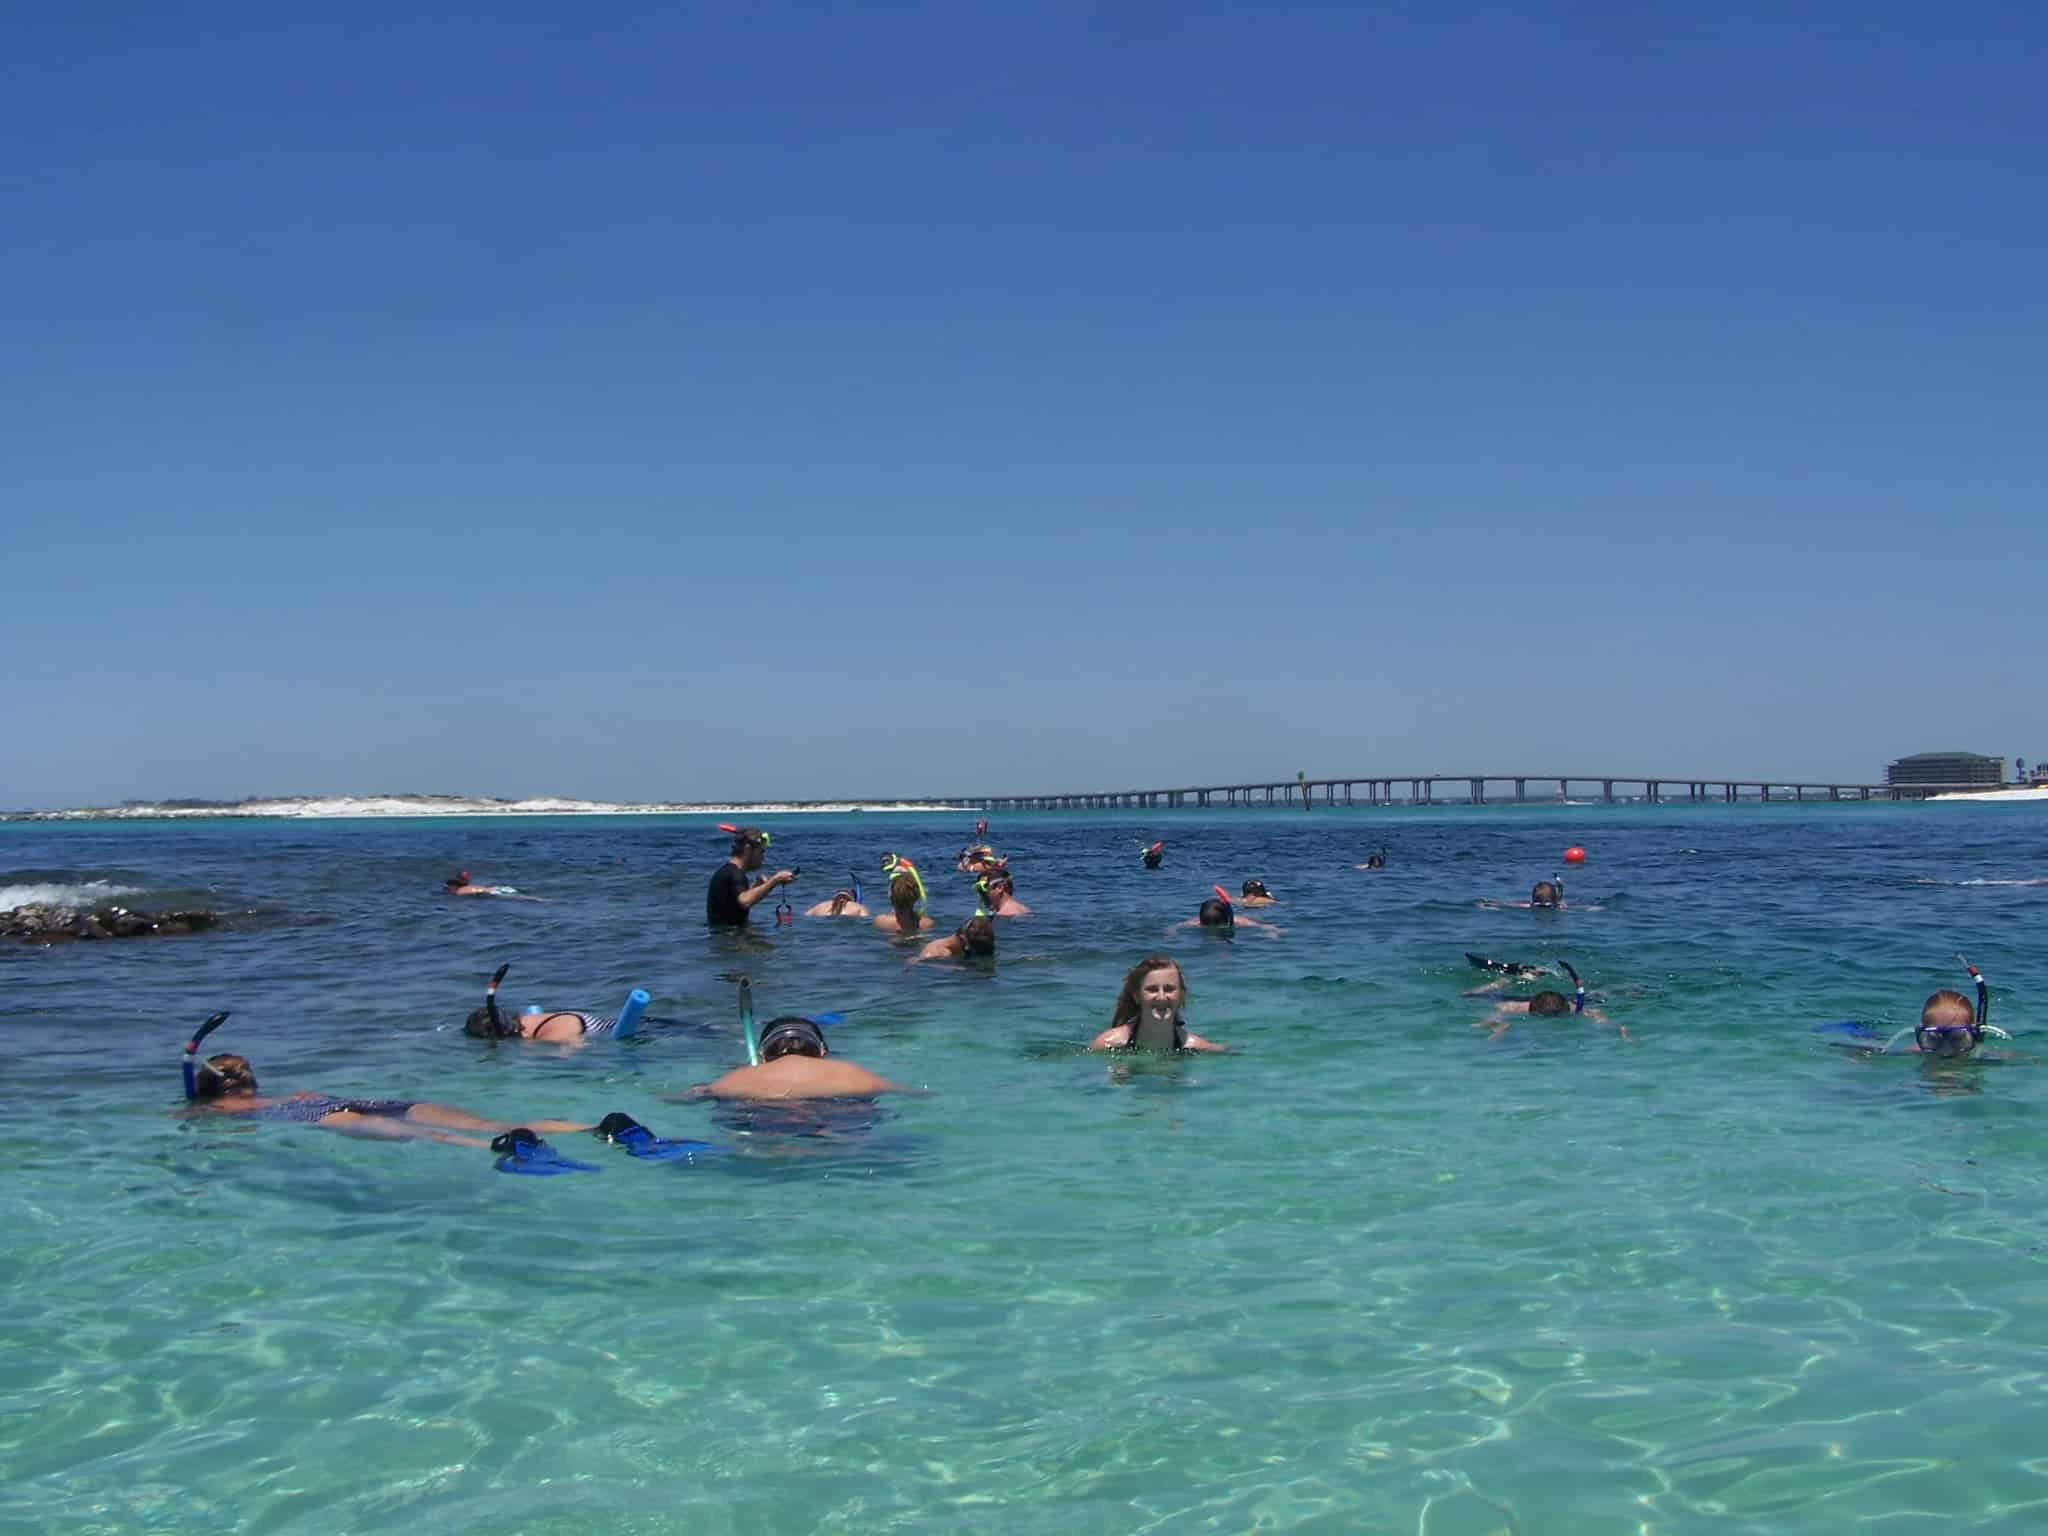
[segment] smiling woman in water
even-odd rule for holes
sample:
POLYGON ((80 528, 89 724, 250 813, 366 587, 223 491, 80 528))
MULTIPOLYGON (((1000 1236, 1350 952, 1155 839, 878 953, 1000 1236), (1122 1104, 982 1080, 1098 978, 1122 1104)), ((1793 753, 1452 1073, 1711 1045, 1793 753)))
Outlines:
POLYGON ((1090 1049, 1142 1049, 1158 1051, 1221 1051, 1228 1048, 1189 1032, 1182 1016, 1188 994, 1184 977, 1177 963, 1165 955, 1151 955, 1140 961, 1125 977, 1113 1008, 1111 1025, 1092 1040, 1090 1049))

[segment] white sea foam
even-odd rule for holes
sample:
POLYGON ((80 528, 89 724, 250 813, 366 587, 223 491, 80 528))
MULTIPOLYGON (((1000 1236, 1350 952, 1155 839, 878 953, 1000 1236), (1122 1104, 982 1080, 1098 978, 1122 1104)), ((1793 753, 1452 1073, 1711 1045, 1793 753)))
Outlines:
POLYGON ((2035 786, 1995 791, 1947 793, 1928 797, 1936 801, 2048 801, 2048 785, 2035 786))
POLYGON ((0 912, 28 905, 54 905, 74 907, 93 907, 136 893, 136 888, 115 885, 105 881, 92 881, 78 884, 38 883, 0 886, 0 912))
POLYGON ((135 819, 195 819, 245 817, 324 819, 448 816, 583 815, 713 815, 740 816, 859 812, 912 812, 946 810, 950 807, 920 802, 851 802, 722 804, 601 802, 555 797, 541 797, 512 801, 460 796, 379 796, 295 797, 214 805, 127 804, 123 806, 29 813, 29 820, 135 819))

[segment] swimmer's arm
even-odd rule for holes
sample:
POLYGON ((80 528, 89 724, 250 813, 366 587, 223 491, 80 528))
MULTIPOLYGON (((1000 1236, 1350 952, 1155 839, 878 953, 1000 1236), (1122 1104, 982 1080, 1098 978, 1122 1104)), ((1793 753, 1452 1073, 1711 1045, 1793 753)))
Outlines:
POLYGON ((1184 920, 1171 925, 1166 931, 1169 934, 1182 929, 1201 927, 1199 918, 1184 920))
POLYGON ((1504 988, 1510 984, 1510 978, 1503 976, 1462 993, 1463 996, 1472 997, 1488 996, 1504 988))
POLYGON ((1184 1047, 1189 1050, 1209 1052, 1226 1052, 1229 1048, 1225 1045, 1212 1042, 1191 1032, 1185 1036, 1184 1047))
POLYGON ((1128 1047, 1132 1039, 1133 1027, 1128 1025, 1118 1025, 1104 1030, 1093 1039, 1089 1047, 1089 1050, 1119 1049, 1128 1047))
POLYGON ((680 1103, 689 1103, 715 1096, 712 1084, 699 1083, 681 1091, 669 1092, 658 1092, 654 1095, 658 1100, 680 1103))
POLYGON ((925 960, 952 956, 960 953, 958 936, 951 936, 947 938, 927 943, 913 959, 911 963, 915 963, 925 960))
POLYGON ((794 880, 795 876, 790 870, 779 870, 773 875, 758 880, 739 893, 737 900, 743 908, 750 909, 775 889, 794 880))

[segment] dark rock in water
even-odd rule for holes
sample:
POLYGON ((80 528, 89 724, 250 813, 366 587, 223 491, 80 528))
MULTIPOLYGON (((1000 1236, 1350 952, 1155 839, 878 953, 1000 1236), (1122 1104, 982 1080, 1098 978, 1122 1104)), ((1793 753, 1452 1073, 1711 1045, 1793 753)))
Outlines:
POLYGON ((129 937, 156 934, 188 934, 216 926, 217 918, 212 911, 190 910, 149 913, 111 905, 87 909, 51 904, 31 904, 0 913, 0 936, 35 943, 129 937))

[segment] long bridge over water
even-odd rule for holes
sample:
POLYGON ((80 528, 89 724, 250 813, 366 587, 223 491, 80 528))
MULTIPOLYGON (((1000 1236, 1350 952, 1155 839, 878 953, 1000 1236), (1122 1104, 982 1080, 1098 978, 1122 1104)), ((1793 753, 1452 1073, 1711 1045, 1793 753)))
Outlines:
POLYGON ((1116 808, 1165 809, 1195 807, 1354 806, 1565 802, 1571 800, 1662 802, 1856 800, 1913 799, 1997 787, 1978 784, 1907 785, 1604 774, 1567 775, 1547 774, 1437 774, 1308 778, 1199 786, 937 799, 934 803, 965 809, 1040 810, 1116 808))

